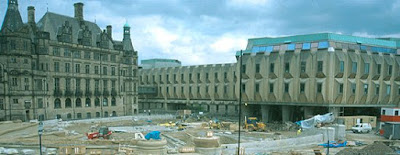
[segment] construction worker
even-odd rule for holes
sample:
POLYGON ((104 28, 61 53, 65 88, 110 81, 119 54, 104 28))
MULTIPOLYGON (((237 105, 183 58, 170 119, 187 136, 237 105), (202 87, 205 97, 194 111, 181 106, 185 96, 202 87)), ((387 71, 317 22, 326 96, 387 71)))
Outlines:
POLYGON ((302 129, 300 127, 297 131, 297 135, 300 135, 302 131, 302 129))

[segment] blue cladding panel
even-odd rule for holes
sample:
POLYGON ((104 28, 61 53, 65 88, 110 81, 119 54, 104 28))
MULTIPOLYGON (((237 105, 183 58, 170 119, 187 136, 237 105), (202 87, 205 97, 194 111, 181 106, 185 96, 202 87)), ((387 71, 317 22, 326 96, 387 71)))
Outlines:
POLYGON ((392 49, 379 47, 371 47, 371 51, 375 52, 388 53, 396 53, 396 49, 392 49))
POLYGON ((259 51, 259 47, 257 46, 253 46, 252 51, 253 52, 258 52, 259 51))
POLYGON ((266 46, 263 46, 259 47, 259 52, 265 52, 266 50, 266 46))
POLYGON ((311 47, 311 43, 303 43, 302 49, 305 50, 309 50, 311 47))
POLYGON ((328 42, 326 41, 321 41, 320 43, 319 41, 318 48, 321 49, 328 48, 329 46, 328 42))
POLYGON ((367 50, 367 46, 361 45, 360 48, 360 50, 365 51, 367 50))
POLYGON ((288 50, 295 50, 295 44, 288 44, 287 49, 288 50))
POLYGON ((272 52, 273 50, 273 46, 267 46, 266 51, 267 52, 272 52))

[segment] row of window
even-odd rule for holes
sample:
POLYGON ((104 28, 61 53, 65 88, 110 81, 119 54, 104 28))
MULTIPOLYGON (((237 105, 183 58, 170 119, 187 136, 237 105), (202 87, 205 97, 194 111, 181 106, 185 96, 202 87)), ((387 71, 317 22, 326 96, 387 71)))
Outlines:
MULTIPOLYGON (((109 86, 108 84, 110 80, 101 80, 95 79, 94 81, 94 85, 95 91, 99 91, 100 89, 100 83, 102 83, 103 89, 104 91, 108 90, 109 86)), ((69 78, 65 78, 65 90, 72 90, 71 87, 71 79, 69 78)), ((60 90, 60 78, 54 78, 54 86, 55 90, 60 90)), ((76 79, 75 80, 75 89, 77 90, 81 90, 81 80, 83 80, 78 78, 76 79)), ((90 88, 91 79, 85 79, 85 91, 90 91, 91 86, 90 88)), ((111 90, 114 91, 116 90, 116 80, 111 80, 111 90)), ((123 85, 121 85, 121 91, 125 91, 125 84, 123 85)), ((131 84, 128 84, 129 88, 130 91, 132 88, 131 84)), ((134 84, 134 87, 136 87, 136 84, 134 84)))
MULTIPOLYGON (((195 87, 189 86, 189 93, 192 93, 192 89, 195 88, 197 88, 197 92, 200 92, 200 86, 195 87)), ((228 86, 224 86, 223 89, 223 93, 227 93, 228 91, 228 86)), ((214 86, 214 93, 218 93, 218 86, 214 86)), ((205 88, 205 92, 208 92, 209 90, 210 87, 211 89, 211 86, 206 86, 205 88)), ((177 87, 172 87, 173 90, 172 93, 176 93, 177 91, 177 87)), ((166 87, 166 93, 170 93, 170 87, 166 87)), ((184 93, 184 87, 182 86, 180 90, 181 90, 181 93, 184 93)), ((235 86, 233 86, 233 91, 235 88, 235 86)), ((162 90, 162 87, 158 88, 161 90, 162 90)))
MULTIPOLYGON (((350 85, 351 91, 354 95, 356 92, 356 84, 353 83, 350 85)), ((317 93, 322 93, 322 83, 317 83, 317 93)), ((305 83, 300 83, 300 93, 304 93, 305 91, 305 83)), ((390 95, 391 91, 391 85, 386 85, 386 95, 390 95)), ((363 84, 363 93, 366 94, 368 93, 368 84, 363 84)), ((269 86, 269 92, 272 93, 274 92, 274 83, 270 83, 269 86)), ((287 93, 289 92, 289 83, 285 83, 284 86, 284 92, 287 93)), ((338 87, 338 93, 341 94, 343 93, 343 84, 339 84, 338 87)), ((260 92, 260 85, 261 84, 257 83, 255 85, 255 92, 258 93, 260 92)), ((379 85, 375 85, 375 94, 378 95, 379 95, 380 86, 379 85)), ((246 84, 242 84, 242 92, 245 92, 246 88, 246 84)), ((398 89, 398 95, 400 95, 400 86, 398 89)))
MULTIPOLYGON (((106 75, 110 74, 108 72, 108 67, 103 65, 102 70, 100 70, 100 66, 94 66, 94 74, 99 74, 106 75)), ((68 73, 72 72, 71 69, 72 68, 70 63, 65 63, 64 67, 65 67, 64 71, 67 73, 68 73)), ((60 62, 54 62, 54 71, 56 72, 60 72, 60 62)), ((81 64, 75 64, 75 69, 74 73, 81 73, 81 64)), ((85 65, 84 72, 86 74, 90 74, 90 66, 92 65, 85 65)), ((111 66, 111 75, 113 76, 117 75, 116 72, 116 67, 111 66)), ((119 74, 125 76, 126 74, 126 70, 121 70, 120 72, 122 72, 119 74)), ((132 71, 135 72, 135 71, 136 70, 132 71)))
POLYGON ((113 55, 113 54, 109 56, 108 54, 101 54, 96 52, 95 51, 93 55, 92 52, 86 51, 83 52, 75 50, 71 50, 64 48, 64 50, 63 55, 61 55, 61 51, 60 48, 56 47, 54 47, 53 50, 53 55, 55 56, 62 56, 66 57, 70 58, 71 56, 74 58, 82 58, 82 52, 83 54, 83 58, 89 60, 93 58, 94 60, 103 61, 107 61, 116 62, 117 60, 117 55, 113 55))
MULTIPOLYGON (((112 111, 111 115, 110 113, 109 115, 108 111, 105 111, 102 117, 100 112, 96 112, 95 115, 96 118, 105 117, 115 117, 117 116, 117 112, 116 111, 112 111)), ((76 115, 76 119, 81 119, 83 118, 82 113, 77 113, 76 115)), ((87 111, 86 116, 87 119, 92 118, 92 115, 89 111, 88 113, 87 111)), ((65 115, 67 119, 72 119, 72 115, 73 114, 69 113, 65 115)), ((56 115, 57 119, 61 119, 63 117, 59 114, 56 115)), ((39 120, 44 120, 44 114, 43 116, 39 116, 39 120)))
MULTIPOLYGON (((56 98, 54 102, 54 109, 57 109, 62 108, 61 101, 59 98, 56 98)), ((65 104, 64 108, 72 108, 72 102, 70 98, 66 98, 64 104, 65 104)), ((80 98, 77 98, 75 101, 75 107, 80 107, 84 106, 81 104, 83 104, 80 98)), ((94 106, 96 107, 100 107, 101 105, 100 100, 101 99, 96 97, 94 102, 94 106)), ((91 107, 91 100, 90 98, 86 98, 84 104, 85 107, 91 107)), ((102 106, 108 106, 108 98, 106 97, 104 97, 102 101, 102 106)), ((111 99, 111 106, 116 106, 116 100, 113 96, 111 99)))
MULTIPOLYGON (((149 78, 151 76, 147 75, 143 75, 143 76, 140 76, 140 82, 146 81, 148 82, 150 81, 149 78), (144 76, 144 79, 143 78, 144 76)), ((229 73, 225 72, 223 74, 223 79, 227 79, 228 78, 228 74, 229 73)), ((218 79, 219 78, 218 74, 219 76, 218 72, 215 72, 214 75, 214 79, 218 79)), ((177 74, 173 74, 173 82, 177 81, 177 74)), ((169 81, 170 77, 168 73, 167 75, 164 76, 164 77, 165 77, 165 81, 169 81)), ((181 74, 180 79, 183 83, 184 81, 185 75, 183 74, 181 74)), ((197 80, 201 80, 201 74, 199 73, 197 73, 197 80)), ((205 79, 208 80, 209 80, 209 73, 205 73, 205 79)), ((152 75, 152 82, 155 82, 156 80, 156 76, 154 75, 152 75)), ((193 79, 192 78, 192 73, 189 73, 189 80, 193 79)), ((161 80, 163 79, 162 76, 163 78, 162 74, 161 76, 160 74, 158 79, 161 80)), ((235 72, 233 72, 234 77, 235 76, 235 72)))

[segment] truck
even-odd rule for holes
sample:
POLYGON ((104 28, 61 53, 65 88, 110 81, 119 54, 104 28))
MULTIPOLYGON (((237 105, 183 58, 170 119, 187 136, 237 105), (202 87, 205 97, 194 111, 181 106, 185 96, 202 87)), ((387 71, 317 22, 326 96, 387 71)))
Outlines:
POLYGON ((264 123, 260 121, 259 121, 257 117, 245 117, 245 121, 244 128, 250 131, 266 131, 266 127, 265 123, 264 123))
POLYGON ((352 133, 368 133, 373 130, 372 129, 372 128, 370 123, 358 123, 354 126, 353 126, 351 130, 354 132, 352 133))

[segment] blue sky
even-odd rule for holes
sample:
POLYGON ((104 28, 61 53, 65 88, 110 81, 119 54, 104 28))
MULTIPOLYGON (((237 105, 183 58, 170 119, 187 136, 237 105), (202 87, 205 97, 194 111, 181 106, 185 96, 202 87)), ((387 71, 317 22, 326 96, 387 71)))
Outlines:
MULTIPOLYGON (((322 1, 318 0, 220 0, 81 0, 84 4, 84 19, 95 22, 103 29, 108 25, 113 25, 113 39, 122 40, 122 28, 126 21, 131 25, 131 35, 135 49, 139 52, 139 60, 153 58, 168 58, 181 60, 183 65, 191 65, 235 62, 235 51, 246 48, 247 38, 262 37, 272 37, 323 32, 329 32, 370 37, 400 37, 400 1, 390 0, 326 0, 322 1)), ((69 16, 74 16, 73 4, 79 0, 19 0, 19 10, 25 23, 27 18, 26 6, 35 5, 37 21, 48 11, 69 16)), ((0 20, 2 23, 7 7, 7 0, 0 0, 0 20)))

